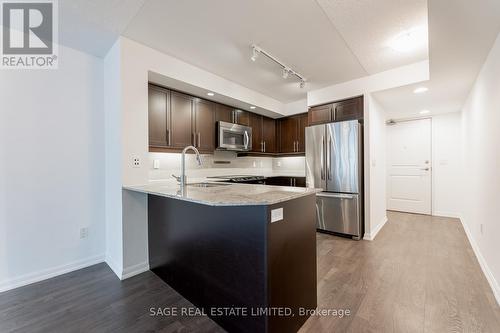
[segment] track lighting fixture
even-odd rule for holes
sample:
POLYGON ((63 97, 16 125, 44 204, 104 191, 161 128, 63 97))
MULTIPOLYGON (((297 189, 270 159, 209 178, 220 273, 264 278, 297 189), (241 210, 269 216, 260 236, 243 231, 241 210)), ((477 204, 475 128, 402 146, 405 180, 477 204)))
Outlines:
POLYGON ((282 75, 283 79, 287 79, 291 76, 294 76, 300 80, 299 85, 300 88, 304 88, 306 83, 307 79, 300 74, 289 67, 272 55, 259 47, 255 45, 252 45, 252 55, 250 59, 255 62, 260 54, 261 54, 271 60, 282 68, 282 75))
POLYGON ((251 60, 254 62, 256 61, 259 55, 259 50, 255 47, 253 47, 252 52, 251 60))

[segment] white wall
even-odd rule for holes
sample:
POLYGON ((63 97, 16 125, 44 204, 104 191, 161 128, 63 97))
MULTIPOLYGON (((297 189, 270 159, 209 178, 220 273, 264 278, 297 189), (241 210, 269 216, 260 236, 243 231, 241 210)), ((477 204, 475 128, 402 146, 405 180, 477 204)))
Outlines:
POLYGON ((365 206, 366 211, 365 216, 366 221, 365 226, 365 234, 364 238, 370 240, 374 239, 377 234, 387 221, 386 210, 387 209, 386 200, 386 134, 385 113, 380 104, 369 94, 365 95, 367 108, 365 111, 365 198, 366 201, 365 206))
POLYGON ((103 102, 103 60, 66 47, 59 46, 59 70, 2 70, 0 77, 0 127, 0 212, 0 291, 35 281, 102 261, 105 249, 104 230, 104 125, 103 102), (88 238, 80 240, 80 227, 89 227, 88 238))
POLYGON ((500 303, 500 262, 499 258, 500 244, 498 240, 500 233, 500 132, 499 128, 500 120, 500 35, 499 35, 482 69, 462 111, 463 167, 460 188, 462 200, 462 221, 481 265, 495 293, 498 302, 500 303))
POLYGON ((460 191, 457 191, 457 186, 462 182, 461 173, 461 113, 457 112, 440 115, 432 116, 432 214, 437 216, 460 217, 460 205, 458 203, 461 199, 460 191))

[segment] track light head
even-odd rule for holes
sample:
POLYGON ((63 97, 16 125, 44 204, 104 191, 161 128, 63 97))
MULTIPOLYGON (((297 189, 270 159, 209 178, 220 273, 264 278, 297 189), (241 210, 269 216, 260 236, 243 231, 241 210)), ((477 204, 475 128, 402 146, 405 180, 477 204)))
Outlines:
POLYGON ((282 73, 282 75, 283 79, 287 79, 288 78, 290 73, 290 69, 286 68, 283 68, 282 73))
POLYGON ((305 83, 307 83, 303 80, 301 80, 299 84, 299 86, 301 89, 305 87, 305 83))
POLYGON ((259 52, 256 47, 253 47, 252 51, 252 55, 250 59, 254 62, 256 61, 259 55, 259 52))

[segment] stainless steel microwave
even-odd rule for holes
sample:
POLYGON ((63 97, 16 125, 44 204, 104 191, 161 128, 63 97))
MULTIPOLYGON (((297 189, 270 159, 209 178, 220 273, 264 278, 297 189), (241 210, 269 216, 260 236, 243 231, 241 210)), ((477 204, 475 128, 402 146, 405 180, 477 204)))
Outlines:
POLYGON ((218 136, 217 135, 218 140, 217 149, 225 150, 242 151, 250 151, 252 148, 252 128, 250 127, 236 124, 220 121, 219 121, 217 126, 218 136))

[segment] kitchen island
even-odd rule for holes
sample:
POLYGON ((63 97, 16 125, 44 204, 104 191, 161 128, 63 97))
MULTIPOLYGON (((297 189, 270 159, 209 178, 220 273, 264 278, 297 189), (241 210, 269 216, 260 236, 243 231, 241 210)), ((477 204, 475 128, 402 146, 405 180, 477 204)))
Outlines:
POLYGON ((125 187, 126 190, 148 193, 148 240, 150 269, 167 283, 229 332, 296 332, 307 319, 304 310, 315 309, 317 304, 316 289, 315 193, 320 190, 304 188, 258 185, 213 183, 201 183, 185 186, 182 192, 178 186, 156 182, 145 185, 125 187))

